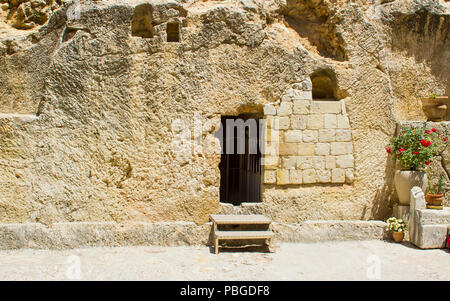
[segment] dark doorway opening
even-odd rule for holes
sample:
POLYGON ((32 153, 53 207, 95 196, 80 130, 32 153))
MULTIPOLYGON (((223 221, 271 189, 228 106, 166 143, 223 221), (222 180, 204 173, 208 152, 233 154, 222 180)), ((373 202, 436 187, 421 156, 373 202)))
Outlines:
POLYGON ((170 22, 172 23, 167 23, 167 32, 166 30, 167 36, 167 42, 179 42, 180 40, 180 27, 179 23, 175 22, 170 22))
POLYGON ((220 201, 235 205, 239 205, 244 202, 261 202, 261 159, 260 142, 262 131, 259 124, 259 115, 253 114, 242 114, 238 116, 222 116, 221 122, 222 134, 223 138, 222 143, 222 148, 221 161, 219 165, 221 177, 220 190, 220 201))

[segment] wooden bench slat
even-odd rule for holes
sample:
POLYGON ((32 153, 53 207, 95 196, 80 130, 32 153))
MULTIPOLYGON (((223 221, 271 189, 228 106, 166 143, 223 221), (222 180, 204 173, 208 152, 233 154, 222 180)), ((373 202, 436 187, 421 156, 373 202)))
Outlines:
POLYGON ((222 239, 247 239, 272 238, 275 234, 271 231, 215 231, 215 234, 217 238, 222 239))
POLYGON ((270 219, 269 219, 263 215, 211 215, 211 220, 217 224, 269 224, 271 223, 270 219))

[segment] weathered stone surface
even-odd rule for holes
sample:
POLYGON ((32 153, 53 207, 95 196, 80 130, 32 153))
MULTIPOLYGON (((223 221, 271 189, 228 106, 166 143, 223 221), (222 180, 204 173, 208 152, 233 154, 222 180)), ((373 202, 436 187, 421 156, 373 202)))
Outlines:
MULTIPOLYGON (((265 104, 274 104, 279 100, 293 101, 292 116, 281 116, 279 129, 294 129, 293 115, 309 114, 313 100, 297 100, 310 95, 299 88, 319 69, 327 71, 333 79, 331 90, 336 104, 345 101, 346 112, 336 116, 337 129, 351 129, 357 179, 351 187, 318 185, 295 186, 291 190, 270 185, 263 193, 263 201, 271 218, 284 222, 300 222, 307 219, 383 219, 391 214, 392 178, 392 163, 383 149, 396 130, 396 120, 425 120, 420 104, 420 96, 432 94, 449 94, 449 64, 442 63, 449 41, 445 37, 449 22, 445 7, 437 1, 426 4, 408 0, 379 5, 369 1, 304 1, 256 2, 257 10, 240 3, 197 1, 151 2, 153 20, 147 37, 133 35, 132 21, 136 6, 145 1, 81 1, 80 18, 68 18, 65 4, 54 11, 47 23, 29 30, 14 29, 5 20, 10 11, 2 9, 0 27, 0 114, 36 115, 32 122, 23 122, 15 117, 2 117, 0 125, 0 221, 7 223, 25 222, 136 221, 194 221, 200 224, 207 221, 209 214, 219 212, 220 152, 192 153, 193 145, 178 143, 185 151, 176 151, 171 142, 181 133, 195 136, 202 142, 215 141, 214 132, 219 128, 220 116, 262 112, 265 104), (167 21, 180 23, 180 42, 167 42, 167 21), (199 133, 194 133, 192 126, 195 112, 207 120, 199 133), (186 121, 180 132, 172 131, 172 123, 176 120, 186 121), (420 24, 427 24, 432 30, 423 30, 420 24)), ((315 144, 307 152, 314 156, 315 144)))
POLYGON ((265 170, 264 173, 264 183, 271 184, 275 184, 277 180, 276 171, 274 170, 265 170))
MULTIPOLYGON (((11 224, 0 224, 0 249, 4 250, 28 248, 33 249, 67 249, 91 247, 142 246, 146 245, 165 246, 204 245, 210 244, 211 223, 206 223, 200 226, 186 222, 161 222, 157 223, 131 222, 123 224, 113 223, 76 222, 78 223, 55 223, 50 227, 37 223, 11 224)), ((308 242, 346 240, 368 240, 375 239, 379 240, 385 237, 384 231, 385 223, 378 221, 308 221, 298 224, 272 223, 272 229, 276 234, 277 241, 294 242, 308 242)), ((240 206, 234 206, 230 204, 221 203, 220 214, 262 214, 264 210, 262 204, 244 203, 240 206)))
POLYGON ((303 131, 303 142, 311 143, 312 142, 316 142, 318 141, 318 137, 319 133, 317 130, 307 130, 303 131))
POLYGON ((354 160, 352 155, 342 155, 336 157, 336 167, 339 168, 349 168, 354 166, 354 160))
POLYGON ((291 117, 291 125, 292 129, 298 129, 302 130, 306 129, 306 117, 301 115, 294 115, 292 116, 291 117))
POLYGON ((279 169, 275 172, 277 172, 277 184, 280 185, 286 185, 290 183, 289 178, 289 170, 285 169, 279 169))
POLYGON ((330 151, 330 144, 326 143, 318 143, 316 144, 315 155, 317 155, 324 156, 329 155, 330 151))
POLYGON ((332 101, 314 101, 311 103, 310 112, 313 114, 339 114, 342 112, 341 108, 342 106, 340 102, 332 101))
POLYGON ((443 248, 447 239, 447 234, 450 227, 450 208, 444 206, 444 210, 440 210, 426 209, 426 205, 423 191, 418 187, 412 187, 411 192, 410 210, 409 219, 409 237, 411 242, 420 248, 424 249, 437 248, 443 248))
POLYGON ((300 130, 290 130, 285 132, 285 142, 302 142, 302 131, 300 130))
POLYGON ((296 114, 309 114, 310 101, 304 100, 294 100, 293 105, 293 113, 296 114))
POLYGON ((290 184, 302 184, 303 182, 303 174, 302 170, 290 170, 290 184))
POLYGON ((307 129, 323 129, 324 125, 324 120, 323 115, 315 114, 313 115, 308 115, 307 118, 307 129))
POLYGON ((273 223, 272 229, 276 234, 277 239, 281 241, 294 242, 313 242, 322 241, 345 240, 381 240, 387 237, 385 230, 386 223, 379 221, 306 221, 300 224, 287 224, 273 223))
POLYGON ((418 230, 418 239, 417 246, 423 249, 442 248, 446 247, 446 242, 448 230, 448 225, 421 225, 418 230))
POLYGON ((0 249, 18 249, 22 248, 45 249, 65 249, 106 246, 153 245, 166 246, 195 245, 203 245, 208 243, 212 224, 208 223, 198 226, 191 222, 166 222, 154 223, 132 222, 124 224, 113 223, 74 222, 70 223, 55 223, 50 227, 37 223, 11 224, 0 224, 0 249))

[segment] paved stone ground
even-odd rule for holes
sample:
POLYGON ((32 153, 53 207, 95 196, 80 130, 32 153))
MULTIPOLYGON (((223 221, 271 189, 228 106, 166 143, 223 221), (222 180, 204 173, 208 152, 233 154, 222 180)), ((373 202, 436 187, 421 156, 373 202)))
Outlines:
POLYGON ((301 243, 281 243, 275 254, 256 249, 224 250, 218 255, 214 255, 208 247, 132 247, 110 248, 91 248, 59 251, 49 250, 16 250, 0 251, 0 280, 175 280, 378 280, 450 280, 450 253, 449 249, 433 250, 420 250, 406 242, 399 244, 382 241, 350 241, 344 242, 301 243))

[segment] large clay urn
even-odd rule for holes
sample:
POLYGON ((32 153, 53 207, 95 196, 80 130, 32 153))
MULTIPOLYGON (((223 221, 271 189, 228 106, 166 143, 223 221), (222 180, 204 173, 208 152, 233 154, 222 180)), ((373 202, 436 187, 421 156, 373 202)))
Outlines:
POLYGON ((426 191, 427 184, 428 182, 427 175, 425 171, 417 171, 401 170, 397 170, 394 177, 394 181, 400 205, 408 205, 409 207, 410 201, 410 192, 412 187, 416 186, 420 187, 424 191, 426 191))

